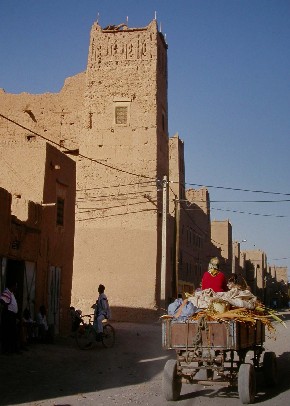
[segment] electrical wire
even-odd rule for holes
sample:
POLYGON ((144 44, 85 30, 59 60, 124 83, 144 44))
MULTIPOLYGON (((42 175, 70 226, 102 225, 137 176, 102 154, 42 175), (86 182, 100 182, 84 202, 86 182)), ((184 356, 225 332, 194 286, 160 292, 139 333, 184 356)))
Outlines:
POLYGON ((228 209, 223 209, 211 207, 211 210, 221 211, 230 212, 241 214, 246 214, 256 216, 272 217, 281 218, 285 218, 289 216, 284 215, 265 214, 255 213, 240 211, 228 209))
POLYGON ((93 217, 82 219, 76 219, 77 222, 80 222, 93 220, 106 218, 111 217, 121 216, 126 215, 135 214, 143 212, 148 212, 153 211, 157 212, 157 210, 153 208, 151 209, 146 209, 135 211, 128 212, 124 213, 120 213, 108 215, 102 216, 93 217))
MULTIPOLYGON (((185 184, 190 186, 194 186, 227 190, 248 192, 255 193, 259 193, 277 195, 290 196, 290 193, 285 193, 268 191, 260 190, 254 190, 238 188, 230 187, 209 185, 205 185, 194 183, 186 183, 185 184)), ((158 179, 147 176, 148 175, 139 174, 121 169, 105 163, 93 158, 86 156, 82 154, 77 154, 81 158, 86 159, 98 164, 119 172, 128 174, 134 176, 136 176, 147 179, 151 182, 158 182, 158 179)), ((0 113, 0 117, 8 121, 21 128, 26 130, 49 143, 58 147, 59 149, 59 144, 56 142, 46 137, 19 123, 0 113)), ((214 208, 210 208, 213 210, 226 211, 243 214, 247 214, 257 216, 274 217, 283 218, 287 216, 268 214, 250 213, 228 209, 226 210, 214 208)), ((270 203, 272 201, 247 201, 250 202, 254 202, 259 203, 266 202, 270 203)), ((64 150, 69 151, 69 148, 63 147, 64 150)), ((170 183, 181 183, 174 181, 170 181, 170 183)), ((223 202, 221 201, 212 201, 215 202, 223 202)), ((246 201, 238 201, 241 202, 248 202, 246 201)), ((289 200, 285 200, 286 203, 289 200)), ((172 189, 170 190, 174 193, 172 189)), ((80 189, 77 190, 80 191, 80 189)))
POLYGON ((143 202, 138 202, 130 203, 119 205, 105 207, 95 208, 87 208, 89 207, 83 208, 78 208, 78 210, 76 210, 80 213, 84 213, 94 211, 99 211, 111 209, 123 207, 125 207, 142 204, 154 203, 154 201, 141 201, 143 202), (79 212, 81 211, 79 210, 85 210, 83 211, 79 212))
MULTIPOLYGON (((275 203, 290 202, 290 199, 276 200, 211 200, 210 198, 210 203, 275 203)), ((191 203, 187 200, 181 200, 183 201, 192 204, 201 203, 206 201, 203 200, 195 200, 195 201, 191 203)))
MULTIPOLYGON (((268 191, 260 190, 254 190, 238 188, 221 186, 207 185, 198 184, 194 183, 187 183, 186 181, 186 185, 193 186, 203 187, 208 188, 212 188, 226 190, 238 191, 256 193, 270 194, 277 195, 290 196, 290 193, 285 193, 268 191)), ((171 182, 174 183, 179 183, 177 182, 171 182)))
MULTIPOLYGON (((93 162, 106 167, 113 170, 123 173, 143 178, 150 179, 155 182, 155 178, 150 177, 146 175, 140 174, 139 174, 121 169, 105 163, 93 158, 86 156, 82 154, 78 154, 78 157, 89 160, 93 162)), ((59 144, 40 134, 30 129, 0 113, 0 117, 1 117, 12 123, 25 130, 39 137, 47 142, 57 146, 59 149, 59 144)), ((70 151, 70 149, 65 147, 61 147, 66 151, 70 151)))
POLYGON ((119 194, 102 195, 83 197, 79 197, 78 196, 77 201, 83 201, 81 200, 90 201, 104 201, 101 199, 108 198, 114 198, 119 199, 119 198, 123 199, 128 196, 130 195, 130 198, 134 198, 134 194, 136 199, 137 198, 141 197, 137 195, 147 193, 151 193, 152 191, 156 192, 155 191, 151 189, 152 190, 141 191, 131 192, 119 194))
POLYGON ((76 192, 88 191, 97 190, 101 190, 105 189, 121 187, 136 186, 144 186, 144 187, 151 183, 157 184, 155 179, 153 180, 141 182, 140 181, 138 182, 123 184, 114 185, 91 188, 77 189, 76 188, 76 192))

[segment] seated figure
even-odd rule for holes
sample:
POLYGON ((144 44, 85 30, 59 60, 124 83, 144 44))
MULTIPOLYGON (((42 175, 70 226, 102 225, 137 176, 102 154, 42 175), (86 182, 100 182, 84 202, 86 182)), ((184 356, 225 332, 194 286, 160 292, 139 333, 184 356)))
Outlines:
POLYGON ((36 323, 38 330, 38 339, 41 341, 47 341, 48 337, 48 325, 46 315, 46 309, 44 305, 41 305, 38 313, 36 316, 36 323))

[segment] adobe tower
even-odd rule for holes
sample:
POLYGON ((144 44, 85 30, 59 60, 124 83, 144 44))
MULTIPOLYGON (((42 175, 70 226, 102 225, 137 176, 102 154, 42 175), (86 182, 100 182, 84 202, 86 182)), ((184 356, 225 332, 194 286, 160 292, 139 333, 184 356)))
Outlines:
POLYGON ((146 28, 129 28, 124 24, 102 28, 96 23, 92 26, 86 76, 82 116, 83 128, 81 136, 78 140, 80 153, 93 160, 79 159, 77 174, 78 184, 73 292, 73 304, 87 310, 96 298, 98 284, 103 283, 106 287, 106 292, 115 310, 113 315, 117 318, 133 319, 139 308, 144 309, 141 317, 151 313, 159 306, 160 290, 162 193, 158 188, 164 175, 168 175, 169 168, 168 147, 167 68, 167 46, 163 36, 158 30, 157 23, 154 19, 146 28))

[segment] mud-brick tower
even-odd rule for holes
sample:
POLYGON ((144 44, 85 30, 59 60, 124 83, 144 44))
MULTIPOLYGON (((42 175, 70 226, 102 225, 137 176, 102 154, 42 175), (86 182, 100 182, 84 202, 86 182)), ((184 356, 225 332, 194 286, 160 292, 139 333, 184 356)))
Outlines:
MULTIPOLYGON (((129 28, 124 24, 102 28, 98 23, 94 24, 91 31, 83 109, 82 115, 85 128, 79 141, 79 147, 82 155, 94 158, 90 161, 79 156, 78 169, 78 186, 73 291, 72 301, 77 306, 87 310, 96 298, 98 283, 104 283, 116 319, 143 319, 155 312, 160 303, 162 196, 159 181, 169 172, 168 143, 167 68, 167 46, 163 36, 158 30, 157 21, 153 20, 146 28, 129 28)), ((168 253, 173 243, 168 243, 168 253)))

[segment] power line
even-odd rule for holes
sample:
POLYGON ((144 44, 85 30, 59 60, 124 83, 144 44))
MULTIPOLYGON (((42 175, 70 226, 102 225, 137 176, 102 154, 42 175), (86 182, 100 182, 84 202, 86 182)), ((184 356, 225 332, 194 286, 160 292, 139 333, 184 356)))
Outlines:
POLYGON ((92 188, 76 189, 76 192, 82 192, 96 190, 100 190, 112 188, 122 187, 135 186, 139 185, 140 186, 144 186, 144 187, 151 183, 157 184, 155 179, 153 180, 146 181, 140 182, 140 181, 138 182, 123 184, 114 185, 98 187, 92 188))
MULTIPOLYGON (((273 192, 269 191, 259 190, 254 190, 230 187, 209 185, 205 185, 194 183, 186 183, 186 185, 227 190, 248 192, 257 193, 270 194, 277 195, 290 196, 290 193, 273 192)), ((148 179, 150 179, 149 183, 152 182, 157 182, 158 180, 142 174, 139 174, 121 169, 105 163, 90 157, 86 156, 82 154, 77 155, 82 158, 106 167, 119 172, 148 179)), ((4 115, 0 113, 0 117, 33 134, 39 137, 49 143, 56 146, 59 150, 59 144, 40 134, 30 129, 4 115)), ((282 218, 287 216, 268 214, 250 213, 228 209, 226 210, 214 208, 210 208, 213 210, 227 211, 236 213, 253 215, 256 216, 275 217, 282 218)), ((64 147, 61 147, 68 152, 71 149, 64 147)), ((172 183, 181 183, 179 182, 169 181, 172 183)), ((262 203, 264 201, 254 201, 262 203)), ((223 202, 221 201, 214 201, 217 202, 223 202)), ((170 190, 174 193, 172 189, 170 190)))
MULTIPOLYGON (((78 154, 78 156, 84 159, 90 160, 90 161, 106 167, 113 170, 131 175, 153 180, 155 181, 155 178, 150 177, 146 175, 140 174, 139 174, 121 169, 105 163, 90 157, 86 156, 82 154, 78 154)), ((59 144, 30 129, 11 119, 7 117, 0 113, 0 117, 1 117, 14 124, 21 128, 26 130, 33 134, 50 143, 57 146, 59 149, 59 144)), ((61 147, 66 151, 70 151, 70 149, 65 147, 61 147)))
POLYGON ((143 209, 141 210, 128 212, 124 213, 120 213, 108 215, 102 216, 93 217, 82 219, 76 219, 77 222, 89 221, 90 220, 101 219, 111 217, 121 216, 126 215, 135 214, 143 212, 148 212, 153 211, 157 212, 157 210, 153 208, 151 209, 143 209))
MULTIPOLYGON (((189 210, 185 208, 180 204, 180 208, 182 208, 185 212, 191 221, 204 236, 209 238, 209 239, 212 243, 216 243, 219 246, 225 246, 228 244, 224 244, 216 241, 212 239, 211 235, 207 232, 199 227, 196 222, 195 222, 187 212, 192 210, 189 209, 189 210)), ((200 208, 198 209, 193 209, 196 210, 201 210, 200 208)))
POLYGON ((289 216, 282 215, 266 214, 255 213, 240 211, 228 209, 222 209, 211 207, 211 210, 221 211, 230 212, 241 214, 246 214, 256 216, 273 217, 280 218, 284 218, 289 216))
MULTIPOLYGON (((290 199, 274 200, 212 200, 210 199, 209 203, 275 203, 290 202, 290 199)), ((187 200, 181 200, 190 204, 203 203, 206 201, 204 200, 195 200, 194 202, 190 202, 187 200)))
POLYGON ((283 258, 278 258, 270 259, 273 261, 286 260, 290 259, 289 257, 285 257, 283 258))
MULTIPOLYGON (((221 186, 207 185, 198 184, 194 183, 187 183, 186 181, 186 185, 193 186, 203 187, 208 188, 212 188, 226 190, 239 191, 257 193, 270 194, 277 195, 290 196, 290 193, 285 193, 268 191, 258 190, 254 190, 238 188, 221 186)), ((177 182, 171 182, 174 183, 179 183, 177 182)))
MULTIPOLYGON (((206 185, 194 183, 190 183, 186 182, 185 185, 193 186, 211 188, 226 190, 239 191, 255 193, 271 194, 276 195, 290 196, 290 193, 274 192, 270 191, 258 190, 245 189, 233 187, 229 187, 212 185, 206 185)), ((137 176, 142 178, 149 179, 154 182, 158 179, 147 176, 148 175, 139 174, 121 169, 82 154, 77 155, 84 159, 90 160, 90 161, 106 167, 119 172, 128 174, 133 176, 137 176)), ((56 142, 38 133, 31 129, 26 127, 19 123, 0 113, 0 117, 33 134, 39 137, 49 143, 55 145, 59 150, 59 144, 56 142)), ((68 152, 71 149, 64 147, 61 147, 68 152)), ((175 181, 170 181, 170 183, 182 183, 175 181)))
POLYGON ((96 208, 79 208, 78 211, 80 213, 84 213, 94 211, 99 211, 111 209, 123 207, 125 207, 142 204, 154 203, 154 201, 143 201, 141 202, 127 203, 125 204, 112 206, 96 208), (80 211, 81 210, 83 211, 80 211))
POLYGON ((140 194, 149 193, 153 191, 155 192, 155 191, 151 189, 152 190, 130 192, 126 193, 114 194, 104 195, 100 195, 84 197, 79 197, 78 196, 77 201, 81 202, 82 201, 103 201, 104 198, 119 198, 123 199, 128 196, 130 195, 130 198, 133 198, 135 195, 135 198, 138 198, 140 194))

